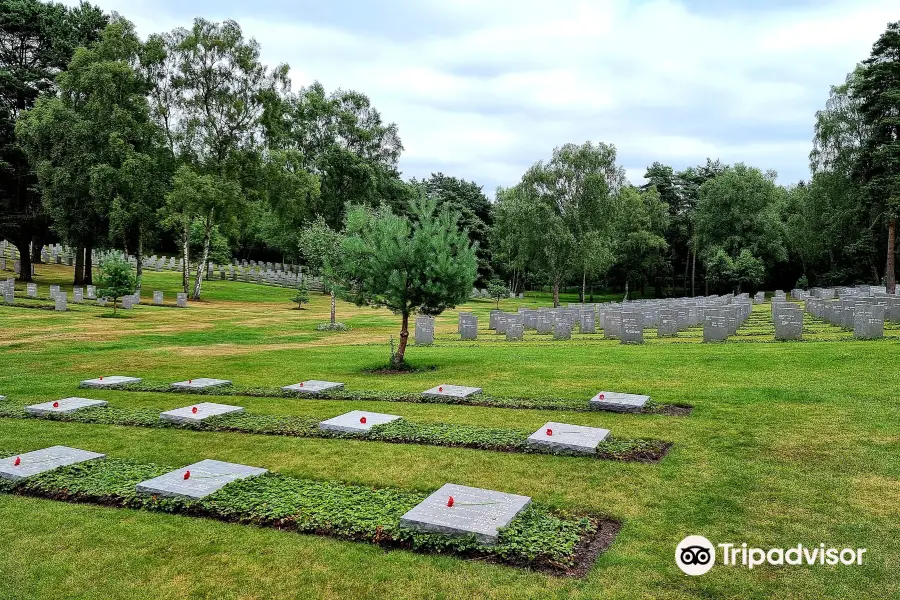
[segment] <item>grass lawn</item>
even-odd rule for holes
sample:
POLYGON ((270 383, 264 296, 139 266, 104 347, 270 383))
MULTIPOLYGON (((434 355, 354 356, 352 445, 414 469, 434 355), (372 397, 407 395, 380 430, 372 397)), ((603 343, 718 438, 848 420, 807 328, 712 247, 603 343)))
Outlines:
MULTIPOLYGON (((375 545, 167 514, 0 494, 0 598, 223 598, 700 598, 900 598, 900 538, 897 534, 900 517, 900 327, 889 327, 885 341, 857 342, 836 327, 807 318, 804 342, 774 343, 768 304, 757 307, 740 334, 725 344, 701 344, 699 328, 665 340, 648 331, 644 346, 623 346, 599 336, 575 336, 566 343, 527 333, 524 342, 508 343, 485 328, 493 301, 479 300, 462 307, 480 314, 479 341, 462 343, 456 333, 456 310, 437 318, 435 346, 409 349, 408 359, 423 370, 403 375, 375 375, 364 371, 385 364, 400 319, 385 311, 338 304, 338 319, 352 327, 350 332, 316 332, 315 325, 328 319, 328 299, 315 293, 307 310, 293 310, 290 290, 232 282, 208 282, 204 300, 185 310, 142 305, 116 321, 99 317, 112 309, 72 304, 67 314, 27 307, 50 306, 49 300, 25 300, 24 284, 17 284, 17 307, 0 307, 0 395, 31 404, 75 395, 108 400, 113 407, 167 410, 192 402, 180 394, 77 389, 80 380, 103 374, 133 375, 157 382, 216 376, 246 386, 280 386, 308 379, 340 380, 351 390, 418 392, 443 382, 475 385, 496 396, 588 398, 602 389, 650 394, 658 403, 694 405, 691 416, 487 408, 474 406, 346 400, 203 396, 204 401, 239 404, 252 413, 325 418, 356 409, 398 414, 414 422, 535 430, 549 420, 603 427, 622 438, 652 438, 675 442, 667 457, 655 464, 406 444, 0 418, 0 447, 19 453, 59 443, 144 462, 182 466, 208 457, 262 467, 293 477, 429 493, 448 481, 526 495, 549 508, 607 515, 622 522, 620 534, 584 578, 557 577, 481 561, 379 548, 375 545), (689 534, 765 548, 820 545, 868 549, 864 566, 716 567, 700 578, 683 575, 674 562, 675 546, 689 534)), ((172 306, 181 279, 174 273, 146 273, 144 298, 161 288, 172 306)), ((71 277, 70 268, 38 265, 39 294, 71 277)), ((548 304, 547 296, 501 301, 502 309, 548 304)))

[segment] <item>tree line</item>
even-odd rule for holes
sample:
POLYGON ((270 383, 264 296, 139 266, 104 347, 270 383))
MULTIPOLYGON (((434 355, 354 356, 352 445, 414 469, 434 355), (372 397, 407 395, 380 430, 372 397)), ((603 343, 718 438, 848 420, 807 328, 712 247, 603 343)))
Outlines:
MULTIPOLYGON (((262 64, 258 42, 246 38, 237 22, 195 19, 191 26, 140 38, 129 20, 83 3, 73 8, 37 0, 8 0, 0 8, 0 234, 19 248, 25 280, 44 243, 57 239, 76 249, 75 283, 92 282, 91 250, 115 248, 137 256, 139 286, 141 258, 152 250, 176 247, 184 260, 183 289, 199 299, 207 262, 226 262, 233 255, 299 263, 326 275, 322 246, 340 247, 333 236, 350 231, 352 214, 393 215, 414 227, 430 201, 433 214, 454 214, 474 253, 476 286, 504 285, 515 291, 547 286, 558 304, 560 291, 573 287, 587 300, 597 289, 668 296, 812 285, 881 283, 893 290, 896 218, 900 194, 900 23, 890 24, 867 58, 837 87, 816 117, 809 181, 778 186, 775 173, 744 164, 727 165, 715 160, 681 170, 658 162, 647 167, 644 186, 630 185, 610 143, 565 144, 531 166, 514 186, 498 189, 492 202, 477 183, 437 172, 422 180, 404 180, 397 166, 403 149, 397 124, 385 122, 365 94, 351 90, 327 90, 319 83, 293 90, 288 66, 262 64)), ((406 232, 396 223, 383 231, 406 232)))

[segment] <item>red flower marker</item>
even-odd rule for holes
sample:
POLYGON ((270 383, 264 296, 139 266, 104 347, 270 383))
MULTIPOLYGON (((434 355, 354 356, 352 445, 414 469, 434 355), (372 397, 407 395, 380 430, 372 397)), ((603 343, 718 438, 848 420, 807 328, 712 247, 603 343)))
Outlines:
POLYGON ((453 496, 449 496, 447 504, 447 507, 453 507, 453 506, 455 502, 453 496))
POLYGON ((103 380, 103 376, 100 376, 99 379, 101 381, 103 380))
POLYGON ((185 471, 183 478, 184 480, 188 480, 190 477, 190 471, 188 470, 185 471))
POLYGON ((363 415, 360 419, 360 423, 363 424, 365 424, 367 421, 366 417, 364 416, 363 415))
POLYGON ((21 458, 17 456, 14 462, 14 466, 19 466, 21 463, 21 458))
POLYGON ((299 386, 302 387, 304 386, 304 383, 302 382, 300 382, 299 386))
POLYGON ((195 406, 193 407, 192 408, 192 413, 195 414, 198 412, 198 408, 195 406))
POLYGON ((553 435, 553 431, 551 428, 547 428, 546 430, 546 434, 547 436, 551 436, 553 435))
POLYGON ((189 379, 188 383, 190 384, 192 383, 192 379, 189 379))
POLYGON ((443 387, 441 386, 439 386, 438 390, 439 392, 443 392, 443 387))
POLYGON ((605 399, 605 394, 601 393, 599 396, 600 401, 605 399))
POLYGON ((59 402, 57 401, 55 401, 52 406, 54 407, 52 408, 58 408, 59 406, 59 402))

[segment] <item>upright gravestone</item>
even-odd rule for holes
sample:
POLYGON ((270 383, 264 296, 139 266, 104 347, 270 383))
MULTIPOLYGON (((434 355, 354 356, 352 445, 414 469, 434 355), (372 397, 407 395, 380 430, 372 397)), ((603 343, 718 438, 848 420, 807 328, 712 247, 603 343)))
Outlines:
POLYGON ((727 321, 724 309, 706 309, 703 331, 703 342, 721 342, 726 340, 729 334, 727 321))
POLYGON ((153 292, 153 304, 157 305, 161 305, 163 304, 164 296, 162 291, 157 290, 153 292))
POLYGON ((677 324, 677 315, 675 311, 671 309, 660 309, 659 314, 658 337, 667 337, 676 336, 678 331, 677 324))
POLYGON ((36 298, 38 294, 37 293, 37 284, 33 283, 28 283, 27 286, 27 296, 32 298, 36 298))
POLYGON ((878 339, 883 337, 884 333, 884 307, 879 305, 862 304, 857 306, 854 313, 854 325, 853 330, 854 338, 859 339, 878 339))
POLYGON ((495 317, 495 330, 497 334, 505 334, 506 332, 508 320, 508 314, 501 312, 495 317))
POLYGON ((596 331, 595 315, 593 309, 586 309, 581 311, 580 315, 580 330, 582 334, 594 334, 596 331))
POLYGON ((187 308, 187 293, 176 293, 176 303, 177 307, 182 308, 187 308))
POLYGON ((524 333, 524 325, 523 318, 519 315, 515 316, 509 315, 507 316, 506 335, 507 341, 522 341, 524 333))
POLYGON ((75 287, 73 290, 73 303, 82 303, 84 298, 84 292, 83 288, 79 287, 75 287))
POLYGON ((473 340, 477 339, 478 319, 473 313, 459 312, 459 332, 462 340, 473 340))
POLYGON ((559 320, 553 327, 553 340, 567 340, 571 339, 571 328, 568 322, 563 320, 559 320))
POLYGON ((547 311, 539 311, 536 317, 535 326, 536 332, 539 334, 548 334, 553 332, 553 322, 551 314, 547 311))
POLYGON ((58 292, 55 297, 55 311, 67 311, 67 294, 63 292, 58 292))
POLYGON ((121 298, 121 307, 126 310, 132 310, 134 302, 134 297, 130 295, 127 295, 121 298))
POLYGON ((775 327, 775 340, 797 340, 801 339, 803 326, 803 311, 798 307, 783 307, 772 315, 775 327))
POLYGON ((619 339, 622 334, 622 310, 610 310, 605 313, 603 329, 604 331, 604 337, 607 339, 619 339))
POLYGON ((416 345, 428 346, 434 343, 434 329, 435 325, 434 318, 428 315, 416 315, 414 336, 416 345))
POLYGON ((620 341, 622 343, 634 343, 638 344, 643 343, 643 313, 638 310, 624 310, 622 313, 622 331, 620 341))

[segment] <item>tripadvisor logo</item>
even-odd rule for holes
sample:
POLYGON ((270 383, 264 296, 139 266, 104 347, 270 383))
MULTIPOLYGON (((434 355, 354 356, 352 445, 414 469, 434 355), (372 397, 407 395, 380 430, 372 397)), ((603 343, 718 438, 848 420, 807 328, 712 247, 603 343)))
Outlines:
POLYGON ((716 564, 716 547, 721 551, 721 565, 743 567, 751 569, 764 564, 780 566, 785 565, 797 566, 802 565, 862 565, 866 548, 826 548, 825 544, 809 547, 799 544, 788 549, 778 548, 765 549, 750 547, 746 544, 722 543, 715 545, 703 536, 692 535, 683 539, 676 547, 675 560, 679 568, 686 574, 694 576, 705 574, 716 564))

